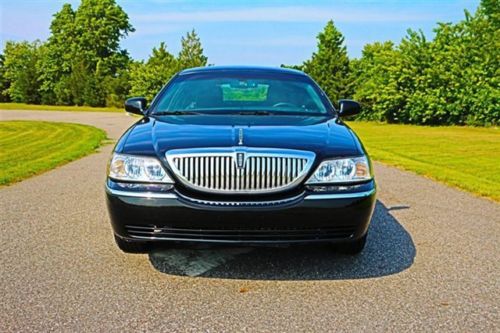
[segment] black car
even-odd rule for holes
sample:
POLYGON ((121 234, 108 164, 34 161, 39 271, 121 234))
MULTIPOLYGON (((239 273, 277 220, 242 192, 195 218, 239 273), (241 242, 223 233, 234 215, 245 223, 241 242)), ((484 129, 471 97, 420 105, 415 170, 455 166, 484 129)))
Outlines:
POLYGON ((303 72, 288 69, 251 67, 207 67, 184 70, 173 77, 148 106, 145 98, 131 98, 124 103, 126 111, 144 116, 123 134, 115 148, 109 164, 106 188, 107 203, 117 245, 125 252, 147 252, 152 244, 164 244, 171 241, 249 244, 268 244, 326 242, 334 243, 341 252, 356 254, 363 249, 375 202, 376 187, 371 163, 366 151, 355 133, 341 119, 360 112, 359 103, 341 99, 337 111, 318 85, 303 72))

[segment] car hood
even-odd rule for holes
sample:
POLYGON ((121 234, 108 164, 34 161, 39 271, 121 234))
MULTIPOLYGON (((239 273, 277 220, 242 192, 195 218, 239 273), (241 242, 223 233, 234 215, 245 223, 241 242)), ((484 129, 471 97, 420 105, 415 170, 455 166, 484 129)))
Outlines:
POLYGON ((120 146, 119 151, 130 154, 164 157, 166 152, 173 149, 240 146, 305 150, 314 152, 317 156, 322 158, 348 156, 355 156, 363 153, 362 148, 353 134, 349 127, 334 118, 326 117, 268 116, 254 116, 191 115, 187 116, 146 117, 134 125, 126 135, 125 141, 120 146), (240 131, 243 135, 240 143, 240 131))

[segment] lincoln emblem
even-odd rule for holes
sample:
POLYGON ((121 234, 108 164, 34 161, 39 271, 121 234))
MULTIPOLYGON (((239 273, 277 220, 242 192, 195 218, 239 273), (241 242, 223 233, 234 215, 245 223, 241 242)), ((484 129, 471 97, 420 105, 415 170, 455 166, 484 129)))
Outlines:
POLYGON ((244 153, 237 153, 236 160, 237 166, 240 170, 241 169, 244 167, 244 153))

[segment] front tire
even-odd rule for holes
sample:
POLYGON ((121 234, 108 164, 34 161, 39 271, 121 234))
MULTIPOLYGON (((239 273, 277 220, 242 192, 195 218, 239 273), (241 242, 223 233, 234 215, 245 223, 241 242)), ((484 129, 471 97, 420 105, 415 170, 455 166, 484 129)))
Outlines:
POLYGON ((149 251, 150 247, 148 243, 147 242, 137 241, 128 241, 121 238, 115 235, 114 234, 114 238, 117 245, 120 249, 121 250, 126 253, 145 253, 149 251))
POLYGON ((367 234, 364 235, 364 236, 356 240, 350 242, 337 245, 336 249, 341 253, 349 255, 356 255, 360 254, 363 250, 365 246, 367 238, 367 234))

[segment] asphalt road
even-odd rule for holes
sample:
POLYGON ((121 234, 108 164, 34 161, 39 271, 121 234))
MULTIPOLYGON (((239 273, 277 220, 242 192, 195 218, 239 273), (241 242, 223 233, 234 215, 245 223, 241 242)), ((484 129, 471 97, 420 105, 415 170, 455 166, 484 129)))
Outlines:
MULTIPOLYGON (((114 246, 104 201, 105 163, 112 148, 110 144, 97 153, 17 184, 0 189, 0 331, 168 331, 199 331, 216 332, 255 331, 264 332, 321 331, 442 331, 499 332, 499 239, 500 205, 445 186, 419 176, 379 164, 375 166, 380 191, 366 250, 358 257, 349 257, 334 253, 324 246, 276 248, 176 248, 144 255, 125 255, 114 246)), ((105 129, 114 139, 135 120, 123 114, 8 111, 0 111, 0 120, 19 119, 36 119, 85 123, 105 129)))

